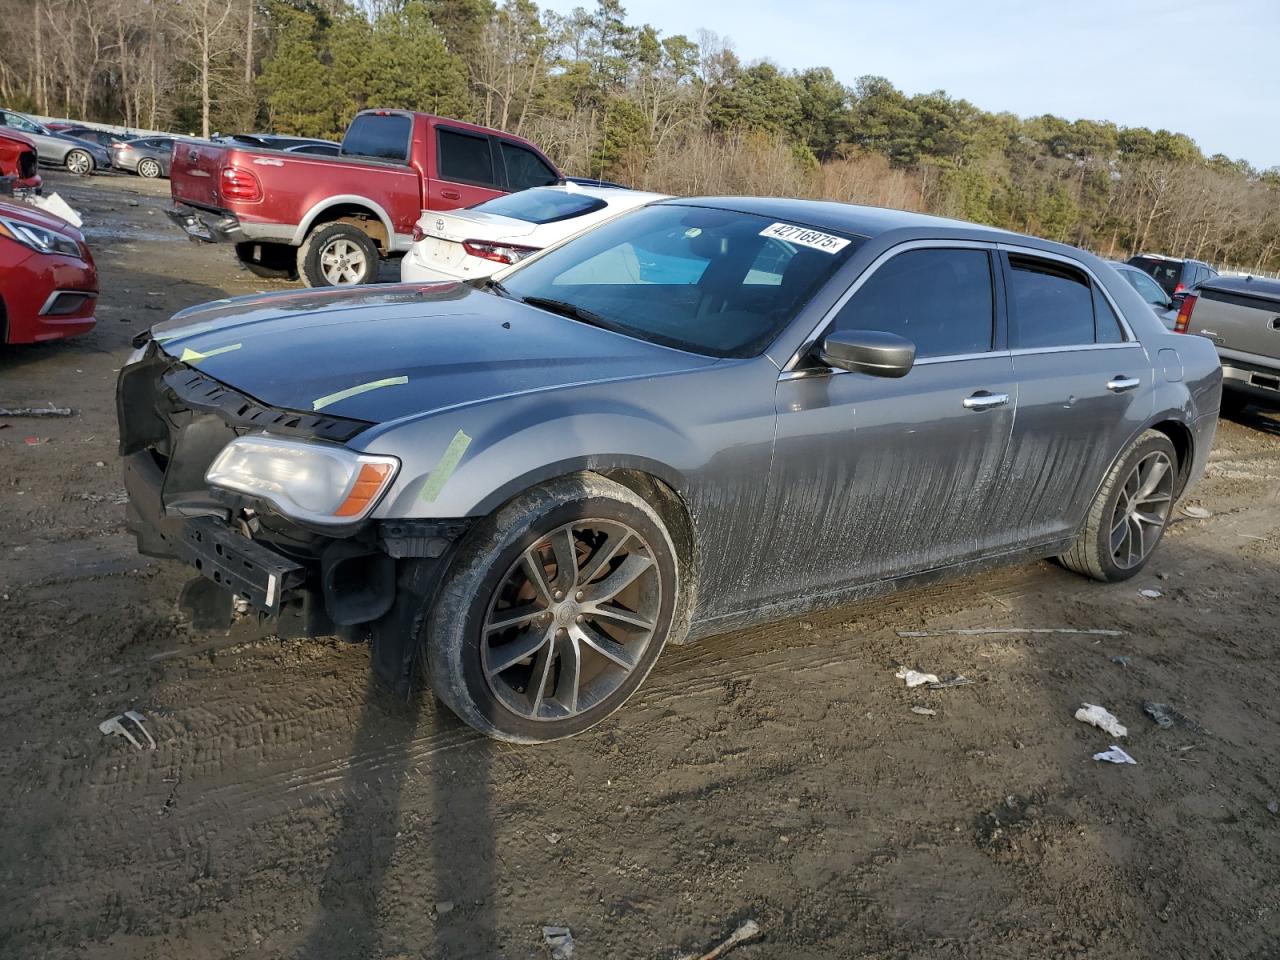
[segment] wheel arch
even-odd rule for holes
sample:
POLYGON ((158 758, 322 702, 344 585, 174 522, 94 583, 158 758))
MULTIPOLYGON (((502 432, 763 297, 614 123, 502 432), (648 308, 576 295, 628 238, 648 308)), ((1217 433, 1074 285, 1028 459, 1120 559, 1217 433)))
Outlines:
POLYGON ((293 243, 297 247, 316 227, 335 222, 349 222, 370 237, 383 255, 391 251, 395 235, 390 216, 380 205, 368 198, 355 195, 338 195, 326 199, 312 208, 305 216, 295 232, 293 243))
POLYGON ((1155 430, 1167 436, 1173 445, 1177 456, 1178 475, 1175 490, 1175 497, 1181 495, 1189 479, 1196 451, 1194 434, 1188 425, 1177 419, 1165 418, 1149 424, 1145 429, 1155 430))

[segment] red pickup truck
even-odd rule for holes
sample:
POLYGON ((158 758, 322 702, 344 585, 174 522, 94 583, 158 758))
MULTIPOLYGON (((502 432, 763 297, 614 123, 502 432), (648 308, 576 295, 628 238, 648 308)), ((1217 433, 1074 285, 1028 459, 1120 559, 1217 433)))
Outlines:
POLYGON ((551 161, 530 142, 503 132, 427 114, 395 110, 370 110, 358 114, 347 129, 338 158, 226 144, 176 141, 171 166, 172 219, 197 240, 234 243, 237 256, 256 275, 276 278, 298 276, 309 286, 356 284, 375 279, 381 259, 406 251, 412 243, 415 224, 424 211, 443 211, 471 205, 507 192, 561 181, 562 175, 551 161))

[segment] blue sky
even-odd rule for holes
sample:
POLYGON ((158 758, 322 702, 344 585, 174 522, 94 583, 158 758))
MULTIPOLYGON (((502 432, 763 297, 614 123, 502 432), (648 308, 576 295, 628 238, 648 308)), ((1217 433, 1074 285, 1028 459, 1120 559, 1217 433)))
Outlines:
MULTIPOLYGON (((951 0, 624 0, 630 23, 650 23, 664 33, 684 33, 693 38, 701 27, 728 37, 742 60, 770 59, 789 69, 826 65, 846 84, 865 74, 881 74, 909 94, 941 89, 985 109, 1029 116, 1047 113, 1180 131, 1193 137, 1207 155, 1220 152, 1264 168, 1280 164, 1280 0, 1110 0, 951 0)), ((564 13, 576 6, 594 7, 594 0, 543 0, 541 6, 564 13)))

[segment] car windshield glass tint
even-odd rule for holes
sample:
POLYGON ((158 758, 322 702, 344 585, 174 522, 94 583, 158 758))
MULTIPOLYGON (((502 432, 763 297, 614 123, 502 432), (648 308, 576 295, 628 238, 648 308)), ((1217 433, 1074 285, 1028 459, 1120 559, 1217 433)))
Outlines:
POLYGON ((622 216, 524 265, 502 278, 507 291, 520 298, 533 297, 567 303, 601 318, 616 329, 642 339, 712 356, 742 357, 760 354, 818 289, 844 263, 862 241, 829 231, 734 211, 673 204, 657 204, 622 216))
POLYGON ((343 140, 342 147, 343 154, 402 163, 406 161, 411 125, 411 118, 401 115, 366 114, 355 117, 343 140))
POLYGON ((481 203, 472 208, 479 212, 511 218, 534 224, 544 224, 566 220, 603 209, 607 203, 600 198, 553 189, 535 188, 495 198, 481 203))

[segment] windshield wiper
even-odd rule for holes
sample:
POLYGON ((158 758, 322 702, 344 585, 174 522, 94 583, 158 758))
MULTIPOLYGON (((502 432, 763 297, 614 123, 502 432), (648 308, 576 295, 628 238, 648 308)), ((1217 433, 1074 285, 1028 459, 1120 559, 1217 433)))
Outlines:
POLYGON ((512 299, 518 299, 499 281, 495 280, 491 277, 486 277, 478 282, 472 281, 473 285, 479 289, 490 290, 505 298, 512 299))
POLYGON ((526 304, 574 319, 607 330, 618 332, 618 326, 598 314, 574 304, 565 301, 549 298, 531 296, 521 298, 526 304))

